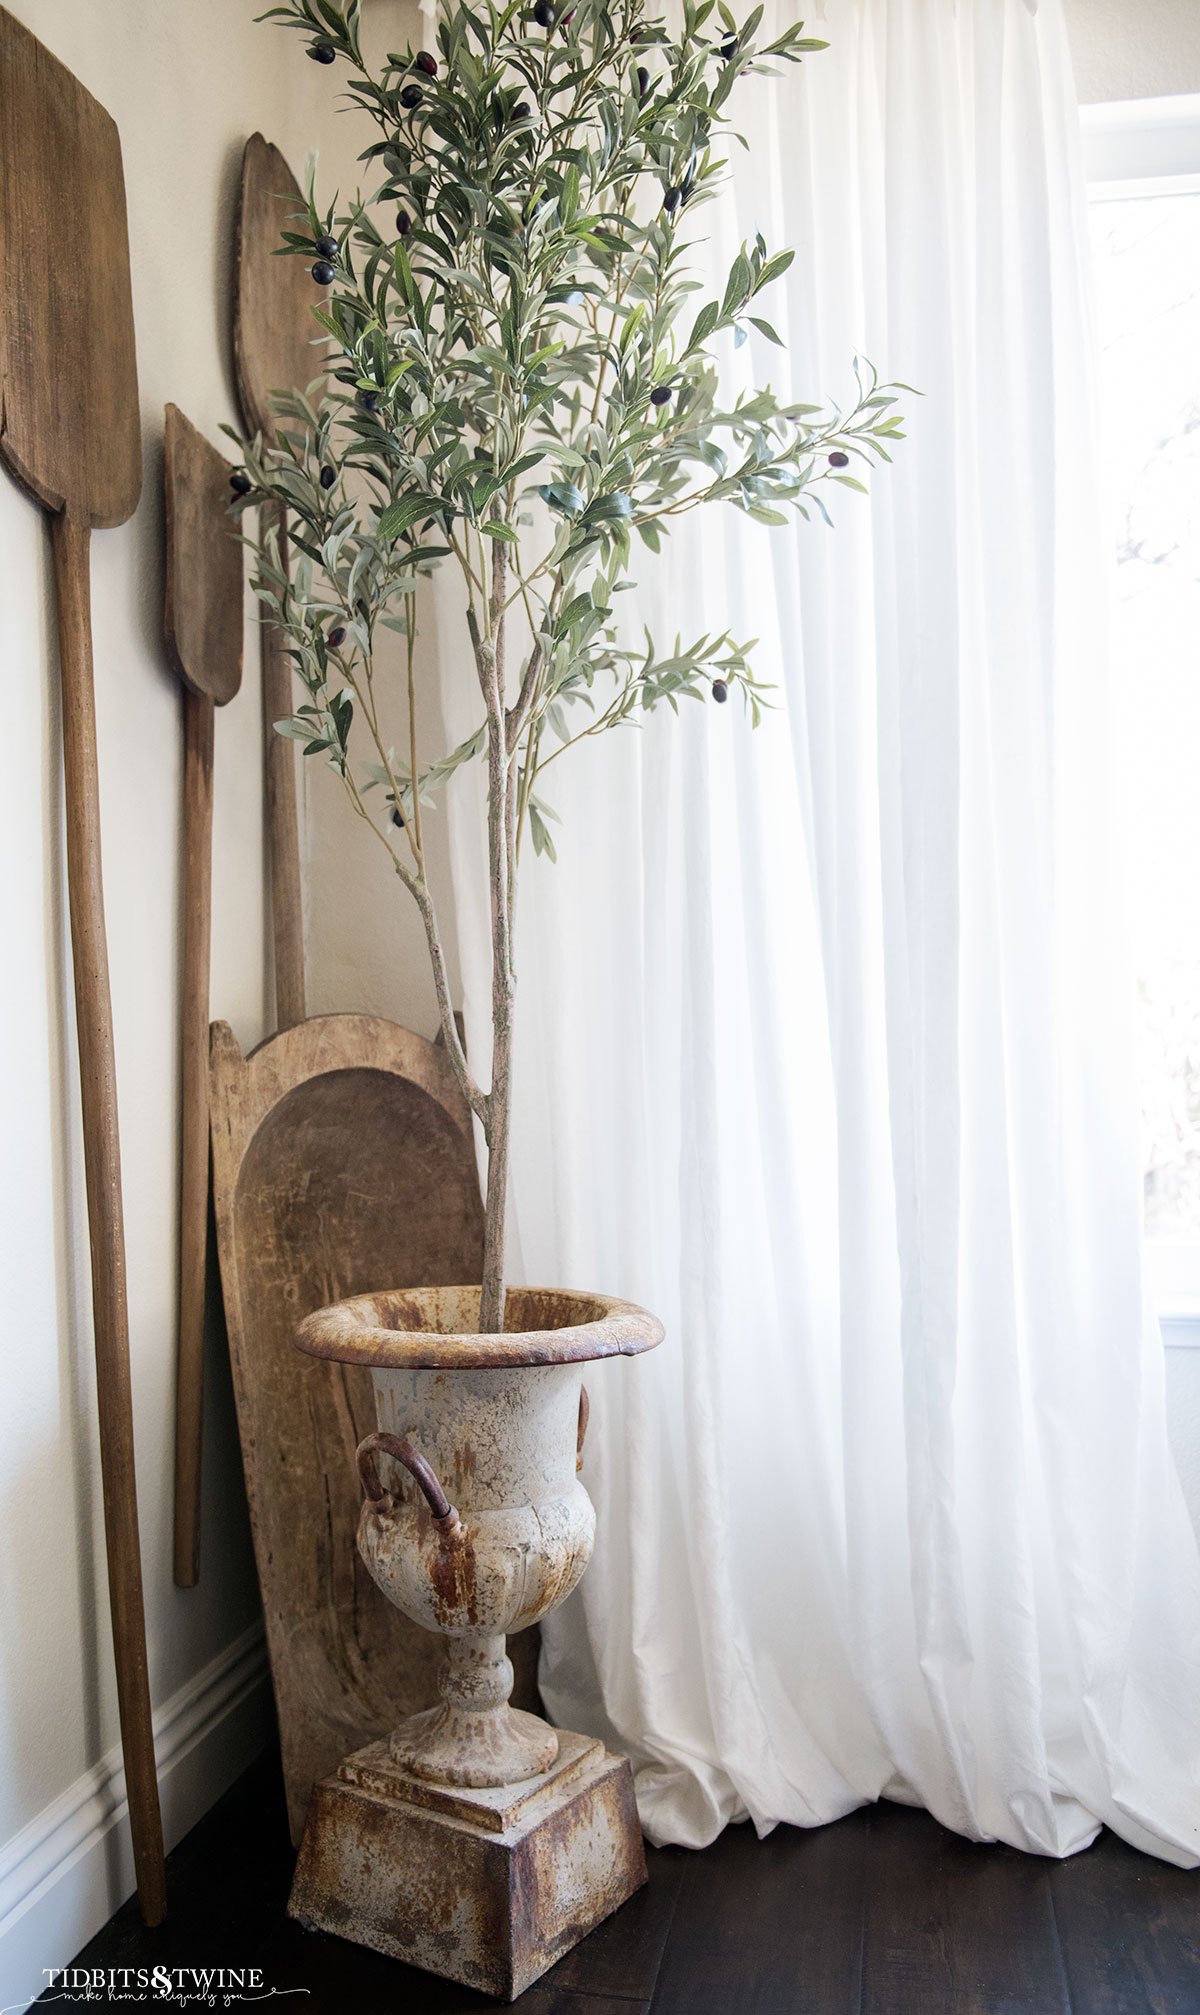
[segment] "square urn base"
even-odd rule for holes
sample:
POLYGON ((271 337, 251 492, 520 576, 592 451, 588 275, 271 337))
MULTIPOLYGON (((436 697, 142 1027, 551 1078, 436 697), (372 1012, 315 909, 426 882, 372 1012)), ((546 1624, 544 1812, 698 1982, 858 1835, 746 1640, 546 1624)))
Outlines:
POLYGON ((647 1879, 630 1764, 587 1737, 560 1731, 558 1759, 548 1773, 491 1791, 424 1784, 393 1763, 384 1740, 355 1752, 315 1787, 287 1909, 304 1926, 338 1935, 465 1985, 512 2000, 633 1894, 647 1879))

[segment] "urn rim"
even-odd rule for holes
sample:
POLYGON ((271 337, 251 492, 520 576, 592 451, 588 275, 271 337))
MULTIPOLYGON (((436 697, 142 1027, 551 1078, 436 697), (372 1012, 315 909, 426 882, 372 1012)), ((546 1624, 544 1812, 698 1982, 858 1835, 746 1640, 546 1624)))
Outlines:
POLYGON ((505 1369, 592 1361, 615 1355, 635 1355, 658 1346, 664 1335, 662 1322, 639 1305, 614 1296, 574 1289, 515 1287, 508 1289, 506 1313, 513 1325, 502 1334, 486 1334, 460 1324, 477 1318, 480 1288, 476 1285, 386 1290, 352 1297, 314 1311, 298 1327, 294 1339, 298 1349, 314 1357, 380 1369, 505 1369))

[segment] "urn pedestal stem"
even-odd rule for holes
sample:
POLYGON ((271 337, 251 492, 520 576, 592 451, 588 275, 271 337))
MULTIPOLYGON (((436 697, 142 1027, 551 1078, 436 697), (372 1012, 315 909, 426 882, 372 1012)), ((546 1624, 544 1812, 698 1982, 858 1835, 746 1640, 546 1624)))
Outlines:
POLYGON ((480 1788, 518 1782, 549 1770, 558 1753, 558 1734, 539 1717, 508 1706, 514 1676, 503 1635, 464 1635, 448 1639, 446 1659, 439 1677, 441 1704, 398 1725, 389 1739, 389 1751, 395 1761, 415 1776, 437 1783, 480 1788))

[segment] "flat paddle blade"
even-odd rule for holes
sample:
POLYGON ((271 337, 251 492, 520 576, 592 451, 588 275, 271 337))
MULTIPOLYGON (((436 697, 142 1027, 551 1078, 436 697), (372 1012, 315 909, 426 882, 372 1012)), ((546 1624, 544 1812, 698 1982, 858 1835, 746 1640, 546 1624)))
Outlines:
POLYGON ((243 629, 243 559, 235 521, 229 513, 231 465, 174 405, 167 405, 165 429, 166 641, 180 675, 192 691, 220 706, 232 699, 241 684, 243 629))
POLYGON ((279 149, 257 132, 247 141, 243 157, 235 303, 235 356, 239 395, 247 427, 271 437, 276 429, 270 396, 277 391, 303 391, 323 374, 325 337, 312 312, 323 296, 311 277, 310 263, 298 255, 278 255, 284 230, 299 231, 306 229, 307 208, 295 179, 279 149))
POLYGON ((80 522, 98 527, 122 524, 135 510, 141 489, 140 429, 124 179, 118 130, 108 113, 20 22, 0 8, 0 351, 0 453, 17 479, 51 512, 67 511, 80 522))

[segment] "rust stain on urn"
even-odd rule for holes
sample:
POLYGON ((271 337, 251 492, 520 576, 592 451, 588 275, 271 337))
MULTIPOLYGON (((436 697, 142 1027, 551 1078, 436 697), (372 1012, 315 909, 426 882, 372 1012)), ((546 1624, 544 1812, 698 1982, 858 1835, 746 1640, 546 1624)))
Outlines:
POLYGON ((337 1774, 318 1785, 289 1903, 289 1914, 311 1928, 333 1933, 511 2002, 646 1881, 646 1870, 629 1766, 586 1737, 563 1734, 560 1759, 544 1779, 516 1794, 503 1790, 444 1793, 404 1776, 379 1743, 346 1759, 337 1774), (452 1811, 421 1803, 443 1798, 452 1811))
POLYGON ((635 1355, 658 1345, 664 1334, 661 1323, 641 1307, 618 1298, 580 1291, 513 1287, 507 1291, 505 1333, 497 1335, 477 1331, 480 1291, 478 1286, 399 1290, 357 1296, 316 1311, 301 1324, 295 1338, 299 1348, 312 1356, 378 1367, 447 1370, 591 1361, 613 1355, 635 1355))
POLYGON ((475 1590, 475 1553, 469 1534, 465 1530, 458 1539, 445 1539, 438 1535, 430 1549, 428 1568, 438 1622, 447 1629, 477 1626, 478 1615, 475 1590))

